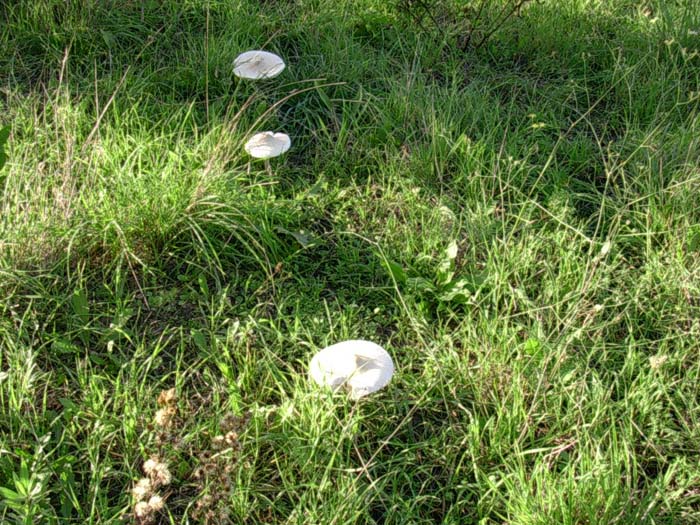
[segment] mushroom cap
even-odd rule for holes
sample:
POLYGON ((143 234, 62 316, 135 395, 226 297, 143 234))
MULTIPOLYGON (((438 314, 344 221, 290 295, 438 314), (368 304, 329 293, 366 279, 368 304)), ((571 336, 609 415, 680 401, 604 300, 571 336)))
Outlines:
POLYGON ((269 159, 280 155, 286 152, 291 146, 291 141, 289 136, 283 133, 276 133, 269 131, 254 134, 244 145, 245 150, 251 157, 262 159, 269 159))
POLYGON ((251 50, 240 54, 234 61, 234 74, 239 78, 255 80, 275 77, 281 73, 285 68, 285 64, 282 58, 275 54, 266 51, 258 50, 251 50))
POLYGON ((326 347, 314 355, 310 363, 310 376, 318 385, 331 387, 334 391, 346 384, 352 399, 359 399, 382 388, 388 384, 394 372, 394 364, 390 355, 380 346, 372 342, 364 340, 348 340, 326 347))

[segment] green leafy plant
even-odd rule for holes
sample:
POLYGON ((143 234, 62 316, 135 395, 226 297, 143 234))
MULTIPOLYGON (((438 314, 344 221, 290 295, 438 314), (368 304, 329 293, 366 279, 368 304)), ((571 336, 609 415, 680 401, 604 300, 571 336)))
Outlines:
POLYGON ((386 261, 385 265, 396 283, 411 293, 418 296, 424 301, 428 301, 435 306, 461 304, 467 303, 472 296, 485 280, 482 275, 462 275, 457 272, 457 261, 459 250, 457 243, 453 239, 444 251, 433 274, 427 277, 413 270, 406 271, 401 265, 392 261, 386 261))
POLYGON ((47 444, 50 436, 46 435, 40 441, 34 457, 25 451, 17 450, 16 453, 21 457, 18 471, 11 470, 11 484, 7 486, 0 486, 0 510, 7 512, 7 515, 13 523, 28 525, 41 522, 46 523, 52 523, 53 513, 48 501, 49 479, 49 473, 44 461, 44 448, 47 444))

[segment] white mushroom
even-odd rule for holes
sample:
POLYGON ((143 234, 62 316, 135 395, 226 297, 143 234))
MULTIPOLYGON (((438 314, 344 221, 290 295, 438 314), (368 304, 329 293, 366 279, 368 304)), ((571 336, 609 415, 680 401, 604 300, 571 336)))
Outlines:
POLYGON ((234 74, 240 78, 256 80, 275 77, 281 73, 285 68, 285 64, 281 57, 273 53, 260 50, 251 50, 240 54, 234 61, 234 74))
POLYGON ((254 135, 248 140, 244 146, 245 151, 252 157, 262 159, 269 159, 280 155, 286 152, 291 147, 291 141, 289 136, 283 133, 274 133, 270 131, 266 131, 254 135))
POLYGON ((380 346, 372 342, 363 340, 348 340, 327 347, 315 354, 310 363, 310 376, 318 384, 322 386, 329 386, 335 391, 344 386, 348 389, 351 399, 358 399, 382 388, 388 384, 394 372, 394 366, 391 356, 380 346))

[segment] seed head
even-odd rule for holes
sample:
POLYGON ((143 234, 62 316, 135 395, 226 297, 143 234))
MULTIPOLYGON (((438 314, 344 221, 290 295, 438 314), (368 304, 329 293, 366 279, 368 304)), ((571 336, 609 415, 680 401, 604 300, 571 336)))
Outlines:
POLYGON ((177 400, 176 391, 174 387, 170 389, 161 391, 158 397, 157 402, 160 407, 166 406, 170 406, 175 404, 177 400))
POLYGON ((139 501, 134 508, 134 513, 136 517, 142 519, 147 518, 151 514, 152 510, 148 503, 143 501, 139 501))
POLYGON ((164 505, 164 501, 162 497, 157 494, 155 494, 150 498, 148 502, 148 506, 155 512, 156 512, 162 509, 164 505))
POLYGON ((153 479, 155 484, 159 486, 164 486, 170 484, 172 480, 172 476, 166 464, 160 463, 153 473, 153 479))
POLYGON ((157 460, 153 458, 149 458, 143 465, 143 470, 145 474, 150 475, 156 468, 158 464, 157 460))
POLYGON ((167 428, 171 426, 173 420, 176 413, 176 407, 172 405, 169 405, 165 407, 158 410, 155 415, 154 420, 155 424, 160 427, 167 428))
POLYGON ((657 370, 661 368, 668 360, 668 355, 659 354, 661 355, 657 355, 649 357, 649 362, 650 366, 653 370, 657 370))
POLYGON ((137 483, 132 490, 133 499, 139 502, 148 498, 152 491, 152 484, 150 479, 146 478, 141 478, 137 483))

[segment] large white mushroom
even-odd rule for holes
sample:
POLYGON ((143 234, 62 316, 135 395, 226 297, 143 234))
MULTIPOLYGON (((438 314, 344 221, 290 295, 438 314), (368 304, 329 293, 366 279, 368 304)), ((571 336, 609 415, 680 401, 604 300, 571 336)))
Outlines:
POLYGON ((266 51, 258 50, 251 50, 240 54, 234 61, 234 74, 239 78, 255 80, 277 77, 285 68, 285 64, 282 58, 275 54, 266 51))
POLYGON ((311 377, 317 384, 337 390, 342 387, 347 388, 352 399, 359 399, 382 388, 388 384, 394 372, 394 364, 390 355, 380 346, 372 342, 363 340, 349 340, 326 347, 314 355, 310 363, 309 372, 311 377))
POLYGON ((286 152, 291 147, 291 141, 289 136, 283 133, 277 133, 270 131, 265 131, 254 135, 248 140, 244 146, 245 151, 252 157, 260 159, 269 159, 280 155, 286 152))

